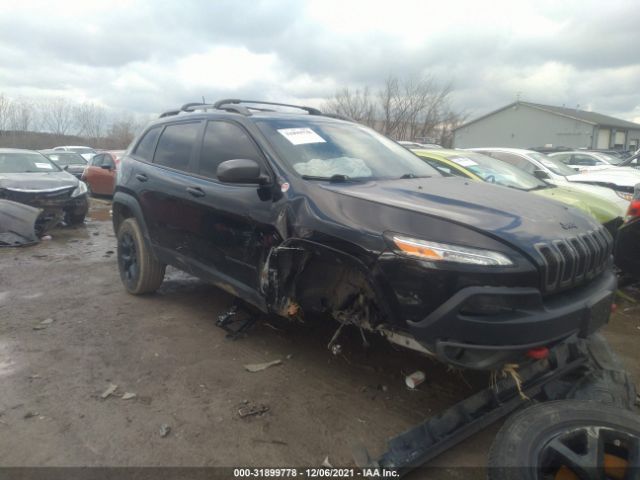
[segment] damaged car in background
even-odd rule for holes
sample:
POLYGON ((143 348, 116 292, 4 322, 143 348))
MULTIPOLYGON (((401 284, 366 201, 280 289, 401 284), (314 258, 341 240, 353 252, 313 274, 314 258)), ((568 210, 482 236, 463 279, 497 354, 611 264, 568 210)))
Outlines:
POLYGON ((14 236, 11 245, 21 244, 17 239, 20 235, 31 240, 24 243, 33 243, 33 229, 37 236, 41 236, 49 229, 62 222, 72 225, 83 223, 88 210, 87 188, 85 184, 59 167, 43 155, 35 151, 16 149, 0 149, 0 235, 8 232, 11 225, 27 225, 34 214, 33 209, 37 209, 38 213, 34 220, 32 231, 23 231, 23 236, 13 231, 14 236), (16 207, 16 203, 31 207, 32 210, 16 207), (22 221, 16 224, 15 217, 22 216, 22 221))

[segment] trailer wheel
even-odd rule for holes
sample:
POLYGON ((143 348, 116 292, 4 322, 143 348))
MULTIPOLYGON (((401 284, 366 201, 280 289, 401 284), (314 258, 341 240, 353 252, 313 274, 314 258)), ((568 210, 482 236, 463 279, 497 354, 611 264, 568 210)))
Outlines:
POLYGON ((544 479, 563 480, 602 479, 606 478, 617 479, 631 478, 632 468, 636 473, 640 465, 640 416, 632 412, 590 401, 570 400, 562 400, 538 404, 520 411, 508 419, 497 435, 491 447, 488 462, 488 479, 493 480, 525 480, 544 479))

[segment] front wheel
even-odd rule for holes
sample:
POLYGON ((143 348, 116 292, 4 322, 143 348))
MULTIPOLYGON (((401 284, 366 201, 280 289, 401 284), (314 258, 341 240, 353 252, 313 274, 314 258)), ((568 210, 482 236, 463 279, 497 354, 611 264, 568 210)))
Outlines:
POLYGON ((146 243, 140 227, 134 218, 128 218, 121 223, 117 235, 117 257, 120 276, 127 292, 136 295, 153 292, 158 289, 164 278, 166 266, 156 260, 146 243))
POLYGON ((617 479, 636 478, 640 462, 640 417, 630 411, 592 401, 570 400, 561 400, 538 404, 520 411, 508 419, 497 435, 490 450, 488 462, 490 480, 531 480, 546 479, 563 480, 602 479, 606 478, 617 479))

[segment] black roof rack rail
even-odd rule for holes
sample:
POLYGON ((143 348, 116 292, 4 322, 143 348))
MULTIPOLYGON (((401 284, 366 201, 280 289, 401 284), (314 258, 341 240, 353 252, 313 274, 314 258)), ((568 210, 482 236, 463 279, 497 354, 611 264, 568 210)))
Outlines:
POLYGON ((297 105, 265 101, 247 100, 235 99, 223 99, 214 103, 215 108, 220 108, 225 105, 234 104, 247 104, 269 105, 278 106, 301 109, 305 111, 311 115, 322 115, 321 111, 315 108, 311 107, 297 105))
MULTIPOLYGON (((171 110, 161 113, 160 118, 176 115, 182 112, 193 112, 197 109, 206 110, 221 110, 238 113, 247 116, 252 116, 251 111, 272 112, 276 110, 254 106, 240 105, 243 104, 269 105, 301 109, 311 115, 324 115, 321 111, 315 108, 311 107, 264 101, 258 101, 234 99, 224 99, 218 101, 213 104, 196 102, 188 103, 181 106, 179 110, 171 110)), ((335 115, 327 115, 332 117, 335 115)))
POLYGON ((168 110, 170 111, 166 111, 160 114, 159 118, 162 118, 179 114, 180 112, 180 110, 168 110))

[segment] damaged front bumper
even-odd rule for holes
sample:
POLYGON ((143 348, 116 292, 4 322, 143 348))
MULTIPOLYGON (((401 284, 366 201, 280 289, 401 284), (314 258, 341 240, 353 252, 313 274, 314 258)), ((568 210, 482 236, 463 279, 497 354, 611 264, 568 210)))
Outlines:
POLYGON ((36 234, 36 222, 40 215, 42 210, 21 203, 0 199, 0 247, 22 246, 36 243, 40 240, 36 234))
POLYGON ((550 297, 543 297, 538 289, 523 287, 469 287, 462 289, 429 315, 420 321, 407 321, 410 334, 444 362, 466 368, 479 369, 490 369, 522 356, 530 349, 541 346, 550 346, 574 334, 584 338, 590 335, 608 322, 618 281, 612 271, 607 271, 584 287, 579 288, 550 297))
POLYGON ((75 197, 71 196, 76 187, 65 187, 51 190, 37 190, 31 191, 23 190, 3 189, 1 193, 4 199, 28 205, 35 208, 41 209, 41 213, 36 223, 36 231, 38 235, 43 235, 48 229, 52 228, 69 216, 79 216, 88 213, 89 202, 86 194, 82 194, 75 197))

